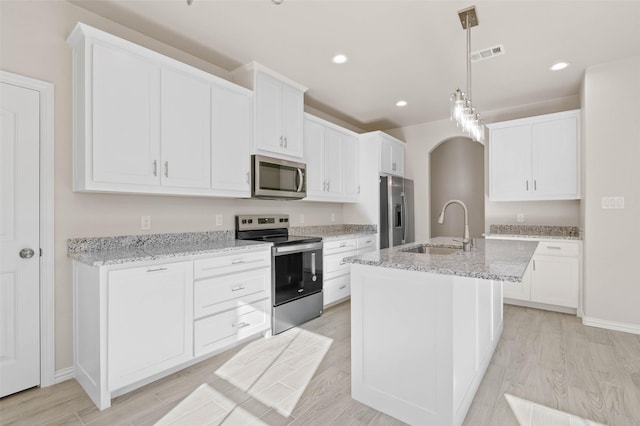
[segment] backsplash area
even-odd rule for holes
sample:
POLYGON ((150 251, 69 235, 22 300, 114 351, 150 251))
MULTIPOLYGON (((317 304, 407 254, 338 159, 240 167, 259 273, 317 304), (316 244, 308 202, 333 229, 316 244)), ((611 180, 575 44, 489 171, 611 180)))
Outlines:
POLYGON ((313 235, 336 234, 347 234, 370 233, 377 233, 377 225, 340 224, 336 225, 328 225, 306 226, 291 227, 289 230, 290 235, 300 236, 313 235))
POLYGON ((506 235, 539 236, 546 236, 570 238, 579 238, 581 235, 580 228, 575 226, 559 226, 537 225, 495 225, 490 225, 489 234, 506 235))

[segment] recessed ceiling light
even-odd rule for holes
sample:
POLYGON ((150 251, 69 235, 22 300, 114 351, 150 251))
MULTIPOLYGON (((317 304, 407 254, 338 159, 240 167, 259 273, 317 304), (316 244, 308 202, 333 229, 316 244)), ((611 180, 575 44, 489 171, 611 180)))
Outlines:
POLYGON ((346 55, 342 54, 338 54, 334 56, 333 56, 331 60, 333 63, 338 64, 343 64, 347 62, 348 61, 348 57, 346 55))
POLYGON ((396 102, 396 106, 401 107, 403 107, 407 105, 408 104, 407 101, 403 100, 398 100, 400 101, 396 102))
POLYGON ((549 69, 553 71, 563 70, 569 66, 569 63, 567 62, 558 62, 554 64, 549 68, 549 69))

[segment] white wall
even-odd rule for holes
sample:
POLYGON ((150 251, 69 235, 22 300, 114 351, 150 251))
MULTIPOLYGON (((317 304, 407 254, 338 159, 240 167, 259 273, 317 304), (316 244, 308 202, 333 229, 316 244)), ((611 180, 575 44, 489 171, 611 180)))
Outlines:
POLYGON ((66 254, 67 238, 140 234, 140 215, 152 216, 152 233, 225 230, 234 228, 233 218, 235 214, 262 212, 290 213, 293 226, 300 225, 300 214, 305 214, 305 225, 330 224, 331 213, 335 214, 336 223, 342 223, 342 205, 296 201, 288 202, 253 200, 73 193, 71 189, 72 165, 72 88, 71 51, 65 40, 78 21, 86 23, 215 74, 229 80, 229 74, 226 70, 159 42, 62 0, 30 1, 1 0, 0 5, 0 66, 7 71, 54 83, 55 89, 55 311, 56 370, 72 366, 72 302, 71 263, 66 254), (223 226, 215 227, 215 214, 223 214, 223 226))
POLYGON ((584 320, 591 320, 626 324, 640 334, 640 280, 637 267, 640 250, 638 244, 640 238, 640 122, 636 105, 640 95, 640 57, 633 57, 628 59, 591 67, 586 70, 583 86, 583 142, 584 194, 582 209, 585 230, 584 247, 584 320), (625 196, 625 209, 607 210, 601 208, 602 196, 625 196))
MULTIPOLYGON (((407 143, 405 164, 407 177, 415 181, 415 212, 416 240, 428 238, 430 234, 429 157, 429 152, 446 139, 463 135, 449 119, 385 131, 407 143)), ((579 201, 550 201, 539 203, 491 202, 488 198, 488 150, 485 146, 485 232, 491 224, 515 224, 516 213, 525 213, 525 224, 546 225, 580 225, 580 212, 579 201)), ((580 98, 576 96, 555 99, 547 102, 524 105, 507 109, 484 112, 483 116, 487 123, 496 122, 580 108, 580 98)), ((443 102, 449 102, 445 98, 443 102)))

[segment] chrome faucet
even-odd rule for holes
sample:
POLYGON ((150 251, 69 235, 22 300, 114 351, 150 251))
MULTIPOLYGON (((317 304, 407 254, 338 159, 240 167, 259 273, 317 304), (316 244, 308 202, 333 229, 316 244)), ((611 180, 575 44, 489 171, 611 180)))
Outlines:
POLYGON ((463 247, 463 251, 470 251, 471 247, 471 241, 469 233, 468 218, 468 210, 465 204, 460 200, 450 200, 445 203, 442 209, 441 213, 438 218, 438 223, 443 225, 444 221, 444 215, 446 210, 449 205, 455 203, 460 205, 464 210, 464 234, 462 242, 463 247))

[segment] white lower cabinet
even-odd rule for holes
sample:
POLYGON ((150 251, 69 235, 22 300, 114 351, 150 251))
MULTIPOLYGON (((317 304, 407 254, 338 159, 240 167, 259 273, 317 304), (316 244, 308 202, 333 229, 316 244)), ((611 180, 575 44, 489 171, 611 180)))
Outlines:
POLYGON ((350 264, 346 263, 342 260, 346 257, 358 255, 376 250, 377 235, 373 235, 364 237, 325 242, 323 246, 323 254, 324 276, 323 288, 324 292, 324 307, 330 305, 349 297, 351 293, 350 278, 350 264))
POLYGON ((270 330, 271 307, 271 247, 266 245, 203 256, 187 256, 175 258, 173 262, 152 261, 103 266, 91 266, 77 261, 73 262, 74 315, 74 376, 100 410, 110 407, 112 397, 125 393, 198 361, 200 357, 222 351, 247 338, 270 330))
POLYGON ((192 315, 193 310, 192 277, 192 261, 183 262, 109 271, 108 276, 108 318, 107 322, 108 344, 108 381, 110 389, 117 389, 192 359, 192 315))
POLYGON ((506 303, 522 301, 554 306, 564 308, 579 309, 580 281, 580 264, 581 242, 575 241, 539 240, 539 245, 524 275, 521 283, 515 283, 505 282, 503 286, 503 293, 506 303))

